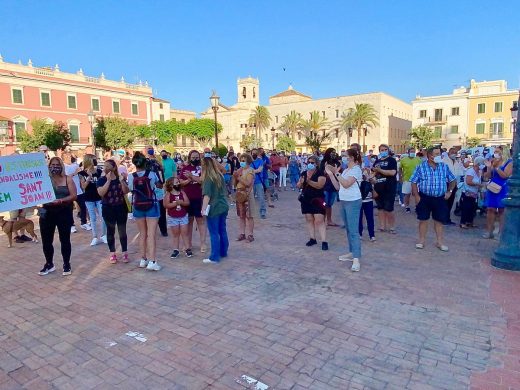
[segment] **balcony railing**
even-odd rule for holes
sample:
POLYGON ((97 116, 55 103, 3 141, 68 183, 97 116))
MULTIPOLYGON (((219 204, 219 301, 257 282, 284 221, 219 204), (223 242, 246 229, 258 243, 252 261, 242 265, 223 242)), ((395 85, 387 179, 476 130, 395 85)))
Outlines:
POLYGON ((447 122, 447 115, 444 115, 440 116, 431 116, 427 118, 422 118, 426 120, 426 123, 436 124, 437 123, 443 123, 447 122))

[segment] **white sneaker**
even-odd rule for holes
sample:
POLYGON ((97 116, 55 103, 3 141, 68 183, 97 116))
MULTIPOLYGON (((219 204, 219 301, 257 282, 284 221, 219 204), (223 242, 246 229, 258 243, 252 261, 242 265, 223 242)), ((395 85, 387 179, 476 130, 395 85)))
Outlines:
POLYGON ((338 259, 340 261, 348 261, 353 259, 353 257, 352 253, 347 253, 347 254, 339 256, 338 259))
POLYGON ((162 268, 161 267, 156 261, 150 261, 149 260, 148 265, 146 268, 147 270, 158 271, 162 268))
POLYGON ((353 260, 352 268, 351 266, 351 271, 355 272, 359 272, 360 270, 360 264, 359 259, 355 258, 353 260))
POLYGON ((203 259, 203 263, 206 264, 217 264, 218 262, 210 260, 212 259, 207 258, 205 259, 203 259))
POLYGON ((141 259, 139 265, 140 268, 144 268, 147 267, 148 261, 145 259, 141 259))
POLYGON ((106 234, 105 236, 104 234, 101 238, 101 241, 106 244, 108 243, 107 240, 106 234))
POLYGON ((133 220, 134 219, 133 214, 134 213, 130 213, 129 212, 128 217, 129 220, 133 220))
POLYGON ((77 230, 75 226, 72 226, 71 229, 71 233, 77 233, 77 230))
POLYGON ((91 242, 90 246, 95 246, 101 243, 101 241, 97 238, 93 238, 91 242))
POLYGON ((83 224, 82 223, 81 228, 87 231, 91 231, 92 229, 91 225, 87 223, 88 224, 83 224))

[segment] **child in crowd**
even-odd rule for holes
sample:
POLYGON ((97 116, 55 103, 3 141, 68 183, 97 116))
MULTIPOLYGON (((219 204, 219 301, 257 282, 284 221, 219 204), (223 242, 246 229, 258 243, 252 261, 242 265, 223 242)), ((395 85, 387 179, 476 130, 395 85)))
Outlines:
POLYGON ((371 182, 370 170, 365 169, 363 173, 363 179, 360 185, 360 190, 362 198, 362 206, 360 211, 359 222, 359 234, 362 238, 363 228, 363 215, 364 213, 367 223, 367 228, 369 233, 370 241, 375 242, 376 241, 374 227, 374 213, 373 200, 377 197, 377 193, 375 191, 371 182))
MULTIPOLYGON (((184 191, 181 188, 179 179, 176 177, 172 177, 167 180, 165 184, 166 193, 163 200, 164 206, 167 211, 167 225, 170 229, 172 235, 173 245, 174 249, 170 257, 174 259, 178 258, 180 254, 180 238, 182 235, 182 240, 185 245, 189 243, 188 230, 188 221, 189 223, 187 208, 190 203, 188 198, 184 191)), ((185 253, 188 258, 193 256, 191 248, 187 248, 185 253)))

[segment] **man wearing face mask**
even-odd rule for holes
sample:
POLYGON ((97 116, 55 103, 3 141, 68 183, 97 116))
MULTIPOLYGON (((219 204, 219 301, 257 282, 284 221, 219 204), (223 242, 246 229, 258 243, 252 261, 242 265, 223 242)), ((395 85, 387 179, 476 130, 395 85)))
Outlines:
POLYGON ((380 210, 378 216, 380 227, 379 231, 387 231, 392 234, 396 234, 395 227, 394 205, 397 187, 397 162, 394 158, 390 156, 390 147, 384 143, 379 146, 379 157, 375 162, 372 169, 375 175, 376 183, 374 189, 378 195, 376 199, 377 208, 380 210))
POLYGON ((254 185, 253 189, 255 197, 259 203, 259 210, 261 219, 266 219, 266 205, 264 193, 264 183, 263 178, 264 162, 262 158, 259 154, 259 149, 253 149, 251 153, 252 155, 253 161, 250 166, 253 168, 255 174, 254 185))
POLYGON ((416 156, 415 147, 411 147, 407 149, 407 156, 401 158, 400 163, 400 177, 402 181, 402 192, 404 196, 404 204, 406 213, 411 213, 410 204, 410 198, 412 190, 410 179, 416 167, 421 163, 421 159, 416 156))
POLYGON ((428 220, 432 217, 434 221, 434 225, 437 241, 436 245, 439 250, 446 252, 448 248, 443 242, 443 224, 445 224, 448 218, 448 208, 446 200, 450 197, 457 183, 456 178, 450 170, 448 166, 442 162, 441 152, 439 148, 428 148, 427 155, 427 161, 420 164, 415 170, 410 180, 412 184, 412 193, 416 202, 416 211, 419 222, 419 241, 416 245, 416 249, 423 249, 428 228, 428 220))
MULTIPOLYGON (((463 175, 463 166, 461 162, 457 160, 457 150, 454 148, 450 148, 446 156, 441 161, 446 164, 449 168, 451 173, 459 180, 463 175)), ((457 225, 451 221, 451 212, 455 199, 457 191, 457 187, 455 187, 450 197, 447 201, 448 211, 448 219, 445 225, 457 225)))
POLYGON ((174 160, 169 156, 167 151, 162 149, 161 154, 162 162, 164 173, 164 179, 166 180, 172 177, 176 177, 177 175, 177 166, 174 160))

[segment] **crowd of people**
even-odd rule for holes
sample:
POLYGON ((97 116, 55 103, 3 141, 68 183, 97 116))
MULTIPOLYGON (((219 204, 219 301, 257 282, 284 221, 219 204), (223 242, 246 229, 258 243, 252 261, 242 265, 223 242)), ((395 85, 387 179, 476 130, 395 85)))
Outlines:
MULTIPOLYGON (((482 238, 496 238, 502 230, 504 205, 502 200, 508 195, 507 181, 512 173, 512 160, 504 157, 503 147, 471 153, 457 149, 444 150, 438 147, 417 151, 412 147, 400 155, 395 155, 388 145, 380 145, 377 154, 370 150, 363 156, 359 144, 352 144, 349 149, 338 152, 332 148, 313 154, 266 151, 260 147, 236 155, 232 149, 225 157, 216 156, 208 147, 202 153, 194 149, 185 157, 162 150, 158 159, 152 145, 132 154, 121 150, 107 154, 99 165, 96 156, 88 154, 80 161, 70 153, 48 159, 49 173, 57 199, 38 208, 45 264, 39 275, 55 271, 53 242, 56 228, 60 242, 64 276, 71 273, 71 234, 75 232, 73 204, 77 205, 81 228, 92 232, 91 247, 103 243, 108 246, 110 264, 129 263, 127 231, 127 219, 134 219, 139 232, 139 267, 154 271, 160 271, 156 248, 157 230, 165 237, 171 236, 172 248, 171 258, 192 257, 194 253, 192 237, 195 225, 199 235, 200 250, 205 264, 216 264, 228 255, 229 245, 227 218, 230 207, 235 207, 238 220, 237 241, 254 242, 255 218, 265 219, 280 191, 297 191, 309 238, 305 245, 311 247, 321 242, 322 251, 328 251, 327 228, 341 226, 334 221, 334 204, 338 206, 346 236, 347 253, 339 257, 339 261, 352 261, 351 271, 358 272, 361 267, 361 241, 366 228, 369 242, 376 242, 375 207, 378 211, 378 233, 396 234, 395 205, 399 204, 406 213, 411 213, 413 202, 418 221, 418 238, 416 249, 425 248, 429 219, 433 219, 437 248, 444 252, 449 250, 444 241, 444 226, 455 225, 451 217, 459 215, 461 229, 475 228, 474 219, 479 209, 486 214, 486 226, 482 238), (121 252, 119 257, 116 248, 116 229, 121 252), (209 254, 206 244, 208 232, 210 244, 209 254)), ((25 218, 21 210, 10 213, 13 218, 25 218)))

